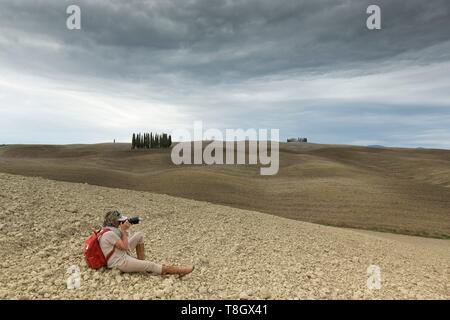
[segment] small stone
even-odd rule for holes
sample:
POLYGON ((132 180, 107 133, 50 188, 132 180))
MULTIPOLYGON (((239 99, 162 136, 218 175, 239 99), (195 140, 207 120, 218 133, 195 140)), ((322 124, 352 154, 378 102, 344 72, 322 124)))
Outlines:
POLYGON ((173 287, 167 287, 162 291, 166 294, 169 294, 173 292, 174 291, 173 287))
POLYGON ((122 272, 118 269, 114 268, 114 270, 113 268, 111 272, 112 274, 113 275, 120 275, 121 273, 122 272))
POLYGON ((158 290, 155 292, 155 296, 158 298, 162 298, 164 296, 164 292, 162 290, 158 290))
POLYGON ((171 278, 167 278, 169 279, 165 279, 163 282, 163 286, 167 288, 172 286, 173 284, 173 279, 171 278))
POLYGON ((241 292, 239 296, 239 299, 242 300, 248 300, 250 299, 249 295, 245 292, 241 292))
POLYGON ((324 273, 322 271, 318 271, 314 274, 318 275, 316 276, 320 278, 323 277, 324 273))
POLYGON ((260 294, 263 299, 270 299, 271 297, 271 292, 267 289, 265 288, 261 290, 260 294))

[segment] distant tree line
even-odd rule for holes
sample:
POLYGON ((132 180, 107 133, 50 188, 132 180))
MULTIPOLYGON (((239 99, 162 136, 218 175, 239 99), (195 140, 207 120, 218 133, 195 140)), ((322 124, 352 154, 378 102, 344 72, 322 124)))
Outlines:
POLYGON ((169 148, 172 144, 172 140, 171 136, 165 133, 161 134, 155 133, 149 132, 151 133, 133 133, 132 140, 132 149, 139 149, 162 148, 169 148))

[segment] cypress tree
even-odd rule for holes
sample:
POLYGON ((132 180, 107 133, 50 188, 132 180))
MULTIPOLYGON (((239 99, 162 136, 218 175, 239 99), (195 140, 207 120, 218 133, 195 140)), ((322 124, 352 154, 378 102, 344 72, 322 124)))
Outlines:
POLYGON ((165 133, 163 133, 162 138, 162 147, 167 148, 167 134, 165 133))
POLYGON ((168 142, 168 146, 169 148, 172 144, 172 140, 171 135, 169 135, 168 142))
POLYGON ((132 149, 135 149, 135 133, 133 133, 132 140, 132 149))
POLYGON ((153 148, 154 148, 154 141, 153 134, 151 131, 150 136, 150 147, 153 148))

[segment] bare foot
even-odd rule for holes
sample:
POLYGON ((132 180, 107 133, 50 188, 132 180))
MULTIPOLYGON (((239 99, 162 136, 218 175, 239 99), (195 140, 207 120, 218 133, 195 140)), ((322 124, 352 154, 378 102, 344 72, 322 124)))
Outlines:
POLYGON ((163 266, 162 273, 163 274, 179 274, 181 277, 190 273, 194 270, 194 266, 182 266, 178 267, 174 266, 163 266))
POLYGON ((182 275, 185 275, 190 273, 193 272, 194 268, 194 266, 187 266, 183 267, 180 267, 180 273, 178 274, 182 275))

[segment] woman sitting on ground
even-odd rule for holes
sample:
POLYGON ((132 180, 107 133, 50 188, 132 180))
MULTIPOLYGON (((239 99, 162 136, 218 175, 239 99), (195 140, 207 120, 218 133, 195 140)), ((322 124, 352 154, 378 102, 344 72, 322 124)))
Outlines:
POLYGON ((180 267, 163 265, 145 260, 144 240, 144 236, 142 232, 137 232, 128 239, 128 230, 131 226, 126 217, 117 211, 111 211, 106 214, 103 225, 103 229, 109 229, 109 231, 102 234, 99 238, 99 243, 103 253, 108 259, 107 264, 108 268, 116 268, 124 272, 148 272, 156 274, 177 274, 184 275, 193 271, 193 266, 188 266, 180 267), (136 248, 137 259, 131 256, 130 252, 136 248))

